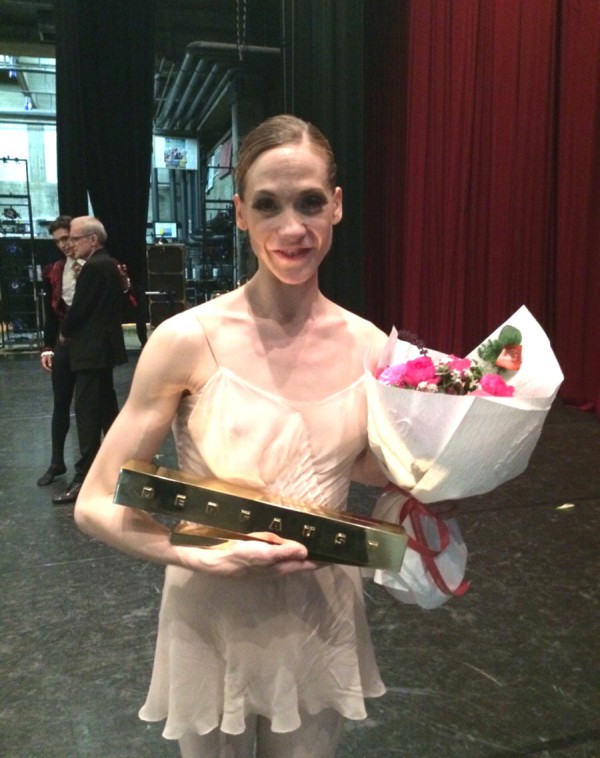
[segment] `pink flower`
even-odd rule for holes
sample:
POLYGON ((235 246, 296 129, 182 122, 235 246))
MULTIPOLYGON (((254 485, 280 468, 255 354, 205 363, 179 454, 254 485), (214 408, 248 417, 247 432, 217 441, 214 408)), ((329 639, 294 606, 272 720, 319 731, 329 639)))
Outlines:
POLYGON ((437 385, 440 379, 436 375, 436 369, 433 360, 427 356, 422 356, 402 364, 397 364, 388 366, 379 372, 376 378, 384 384, 404 388, 417 388, 420 384, 437 385))
POLYGON ((385 367, 377 376, 378 380, 387 385, 396 386, 400 387, 403 383, 403 379, 405 364, 398 364, 385 367))
POLYGON ((422 382, 429 384, 437 384, 440 378, 436 376, 436 368, 432 359, 427 356, 422 356, 416 359, 410 360, 404 366, 403 382, 410 387, 416 387, 422 382))
POLYGON ((450 370, 459 371, 465 371, 471 369, 471 361, 466 358, 459 358, 453 355, 450 355, 447 364, 450 370))
POLYGON ((500 397, 512 397, 514 394, 514 387, 507 385, 503 379, 499 375, 493 374, 484 374, 480 381, 480 388, 487 394, 500 397))

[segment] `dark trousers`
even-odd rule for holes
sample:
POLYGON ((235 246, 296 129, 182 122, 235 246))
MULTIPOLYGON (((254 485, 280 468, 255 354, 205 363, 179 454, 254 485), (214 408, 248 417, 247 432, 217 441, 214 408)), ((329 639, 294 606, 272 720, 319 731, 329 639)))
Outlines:
POLYGON ((68 346, 57 343, 54 349, 51 375, 53 394, 53 409, 51 425, 51 438, 52 442, 51 465, 59 469, 64 468, 64 450, 66 437, 70 427, 70 414, 71 404, 74 392, 76 375, 71 369, 68 346))
POLYGON ((119 410, 113 382, 113 367, 97 369, 82 370, 76 371, 75 388, 75 412, 81 457, 75 465, 74 482, 82 482, 90 468, 100 446, 103 431, 106 432, 118 414, 119 410))

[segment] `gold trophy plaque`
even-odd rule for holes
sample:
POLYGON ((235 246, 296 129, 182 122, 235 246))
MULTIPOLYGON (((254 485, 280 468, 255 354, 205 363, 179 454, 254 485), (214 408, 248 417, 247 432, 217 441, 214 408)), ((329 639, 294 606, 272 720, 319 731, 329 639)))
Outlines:
POLYGON ((311 560, 394 570, 400 570, 407 542, 407 535, 402 527, 390 523, 296 503, 274 501, 254 490, 215 480, 203 479, 192 474, 136 461, 129 461, 121 469, 114 499, 115 503, 174 518, 188 523, 177 524, 171 531, 172 543, 204 546, 232 539, 256 539, 248 534, 255 532, 272 532, 305 545, 311 560))

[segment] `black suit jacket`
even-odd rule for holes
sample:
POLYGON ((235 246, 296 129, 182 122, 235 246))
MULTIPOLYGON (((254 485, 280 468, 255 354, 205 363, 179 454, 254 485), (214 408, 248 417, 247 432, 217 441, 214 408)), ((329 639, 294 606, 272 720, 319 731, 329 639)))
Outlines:
POLYGON ((78 370, 104 368, 125 363, 127 358, 121 322, 123 295, 122 279, 117 268, 117 263, 105 250, 99 249, 86 262, 78 276, 72 305, 67 311, 61 330, 62 337, 68 338, 71 369, 78 370))

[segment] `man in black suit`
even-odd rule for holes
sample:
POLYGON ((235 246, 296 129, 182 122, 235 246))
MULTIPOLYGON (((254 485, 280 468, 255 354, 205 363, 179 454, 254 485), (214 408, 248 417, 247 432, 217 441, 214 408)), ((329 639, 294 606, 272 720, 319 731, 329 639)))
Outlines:
POLYGON ((52 499, 55 504, 74 502, 101 443, 102 431, 106 431, 119 412, 113 381, 113 367, 127 361, 121 321, 123 294, 122 278, 116 262, 103 248, 107 236, 103 224, 94 217, 84 216, 75 218, 71 221, 69 241, 74 258, 85 263, 78 276, 72 303, 66 313, 60 330, 59 341, 68 345, 71 368, 75 375, 75 412, 81 457, 75 465, 75 476, 65 491, 52 499))

